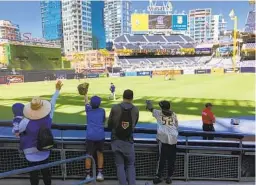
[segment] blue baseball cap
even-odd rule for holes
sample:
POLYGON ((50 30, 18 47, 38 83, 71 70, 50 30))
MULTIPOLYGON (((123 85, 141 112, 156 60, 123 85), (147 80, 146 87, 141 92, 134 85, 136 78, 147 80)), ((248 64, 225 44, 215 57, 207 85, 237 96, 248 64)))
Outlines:
POLYGON ((23 116, 23 114, 24 104, 20 103, 15 103, 14 105, 13 103, 12 109, 14 116, 23 116))
POLYGON ((93 107, 99 107, 101 103, 101 98, 97 96, 93 96, 92 98, 91 96, 90 105, 93 107))

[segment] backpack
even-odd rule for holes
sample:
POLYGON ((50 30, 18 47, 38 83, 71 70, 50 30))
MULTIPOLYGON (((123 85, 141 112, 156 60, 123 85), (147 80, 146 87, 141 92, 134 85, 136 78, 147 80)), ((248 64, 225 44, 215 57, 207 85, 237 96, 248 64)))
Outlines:
POLYGON ((121 115, 118 126, 116 128, 116 134, 115 132, 116 137, 120 140, 127 141, 125 140, 130 140, 130 139, 132 136, 133 131, 132 118, 131 112, 133 108, 127 109, 123 108, 120 104, 121 110, 121 115))
POLYGON ((53 149, 54 143, 54 138, 50 129, 45 127, 41 127, 39 130, 39 132, 37 138, 37 148, 39 151, 50 150, 52 147, 53 149))

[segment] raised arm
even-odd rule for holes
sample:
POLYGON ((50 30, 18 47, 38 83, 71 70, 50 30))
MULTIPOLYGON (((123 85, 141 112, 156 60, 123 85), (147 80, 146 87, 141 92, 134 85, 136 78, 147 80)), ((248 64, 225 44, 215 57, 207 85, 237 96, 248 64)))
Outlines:
POLYGON ((52 97, 50 102, 51 104, 51 110, 50 117, 53 118, 55 109, 56 101, 59 95, 59 93, 63 85, 61 81, 58 81, 56 84, 56 90, 52 97))
POLYGON ((84 96, 85 105, 89 104, 88 95, 86 93, 84 96))

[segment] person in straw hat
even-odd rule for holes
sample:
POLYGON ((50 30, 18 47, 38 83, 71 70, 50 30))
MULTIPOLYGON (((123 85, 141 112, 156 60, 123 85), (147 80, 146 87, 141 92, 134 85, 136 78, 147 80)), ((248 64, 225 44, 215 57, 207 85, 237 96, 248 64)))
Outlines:
MULTIPOLYGON (((24 121, 21 121, 20 126, 20 146, 30 166, 35 166, 47 163, 50 155, 50 150, 39 151, 37 148, 38 138, 38 134, 41 128, 47 128, 51 130, 52 120, 54 113, 56 101, 59 95, 62 85, 63 85, 61 81, 56 82, 56 91, 52 97, 51 101, 44 100, 39 97, 33 97, 30 103, 24 106, 23 115, 24 113, 24 121)), ((43 180, 45 185, 51 185, 51 175, 49 169, 44 169, 40 171, 42 172, 43 180)), ((30 174, 30 181, 31 185, 38 185, 39 183, 38 171, 31 171, 30 174)))

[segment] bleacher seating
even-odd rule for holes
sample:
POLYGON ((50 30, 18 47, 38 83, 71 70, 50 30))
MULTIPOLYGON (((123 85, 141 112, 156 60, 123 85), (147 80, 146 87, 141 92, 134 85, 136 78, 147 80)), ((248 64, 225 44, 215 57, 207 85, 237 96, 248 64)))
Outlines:
MULTIPOLYGON (((144 36, 142 35, 132 35, 134 36, 129 35, 125 35, 125 36, 128 40, 128 42, 133 43, 142 43, 147 42, 144 36)), ((119 42, 117 41, 115 40, 115 42, 119 42)))
MULTIPOLYGON (((184 43, 185 41, 187 42, 189 41, 184 38, 185 40, 182 39, 181 36, 177 35, 171 35, 169 36, 165 36, 166 40, 171 43, 184 43)), ((192 40, 190 37, 186 37, 189 38, 192 40)))
POLYGON ((136 50, 143 49, 153 50, 162 49, 179 49, 183 47, 186 48, 195 48, 195 42, 189 36, 179 35, 171 35, 167 36, 163 35, 132 35, 126 34, 116 38, 114 41, 114 48, 117 49, 125 49, 123 48, 136 50))
POLYGON ((255 49, 256 47, 256 43, 247 43, 243 45, 242 49, 255 49))
POLYGON ((255 21, 256 21, 255 18, 256 14, 254 9, 252 12, 251 10, 248 14, 245 27, 245 32, 251 33, 255 33, 255 24, 256 26, 255 21))

